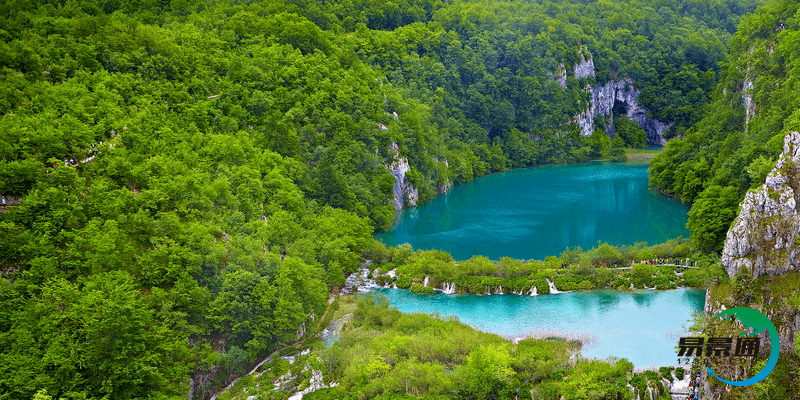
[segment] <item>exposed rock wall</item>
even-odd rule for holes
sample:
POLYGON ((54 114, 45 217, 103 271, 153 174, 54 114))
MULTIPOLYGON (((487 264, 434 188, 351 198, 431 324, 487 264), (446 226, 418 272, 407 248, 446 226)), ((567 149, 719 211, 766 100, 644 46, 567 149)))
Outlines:
MULTIPOLYGON (((800 333, 800 310, 792 299, 800 295, 800 281, 794 271, 799 271, 800 255, 800 214, 797 209, 800 193, 800 132, 790 132, 784 139, 784 149, 776 165, 767 177, 765 183, 759 190, 748 192, 741 206, 740 212, 727 234, 721 261, 728 275, 732 277, 746 267, 752 276, 736 278, 745 279, 744 284, 721 283, 719 287, 712 287, 706 294, 705 317, 711 317, 728 308, 739 306, 751 307, 761 312, 774 323, 779 334, 781 362, 796 363, 795 337, 800 333), (760 278, 753 290, 746 280, 760 278)), ((754 398, 752 391, 724 384, 711 377, 703 370, 701 374, 705 399, 714 400, 754 398)), ((717 363, 714 369, 719 375, 734 380, 746 379, 757 373, 756 364, 752 359, 739 359, 729 358, 717 363)), ((762 331, 760 355, 763 360, 767 357, 772 344, 768 335, 762 331)))
MULTIPOLYGON (((615 106, 623 110, 626 116, 640 125, 647 135, 649 145, 662 146, 668 141, 663 136, 671 126, 661 122, 647 117, 647 110, 640 105, 638 101, 640 91, 635 88, 631 79, 624 78, 617 80, 611 81, 601 86, 587 84, 584 89, 590 96, 590 102, 588 108, 580 114, 574 117, 574 122, 578 124, 582 135, 591 135, 595 128, 594 121, 597 116, 603 116, 607 118, 607 133, 613 134, 613 113, 615 106)), ((574 65, 573 72, 576 79, 594 78, 596 74, 592 55, 582 48, 579 52, 580 61, 574 65)), ((557 80, 566 88, 566 78, 557 80)), ((564 65, 559 64, 559 73, 564 65)))
POLYGON ((749 122, 755 114, 755 108, 756 108, 752 93, 754 88, 754 83, 752 75, 752 68, 748 66, 745 79, 742 85, 742 98, 744 103, 745 109, 745 129, 749 122))
POLYGON ((563 87, 561 88, 566 88, 567 84, 567 71, 565 65, 562 63, 560 63, 557 68, 556 75, 556 81, 563 87))
POLYGON ((574 118, 583 135, 591 135, 594 131, 594 121, 597 116, 603 116, 607 118, 607 132, 611 133, 613 122, 613 111, 616 106, 625 110, 625 115, 632 120, 637 122, 647 134, 648 145, 661 146, 667 143, 664 135, 670 126, 659 121, 647 117, 647 110, 638 103, 639 91, 633 85, 633 81, 627 78, 611 81, 601 86, 586 85, 585 90, 591 93, 589 108, 574 118))
POLYGON ((800 199, 800 133, 792 132, 785 137, 783 152, 774 168, 766 178, 766 183, 757 191, 747 193, 741 206, 741 210, 727 234, 722 256, 722 263, 730 277, 734 276, 743 266, 752 271, 754 278, 763 275, 775 276, 783 274, 790 270, 800 270, 800 211, 798 207, 800 199))
POLYGON ((393 201, 396 210, 400 210, 407 206, 412 207, 416 206, 419 198, 419 192, 406 177, 406 173, 410 172, 410 168, 407 157, 399 157, 399 146, 395 143, 390 144, 390 151, 393 156, 393 161, 387 167, 395 178, 393 190, 393 201))
POLYGON ((574 67, 574 75, 576 79, 582 79, 590 77, 595 77, 595 69, 592 56, 585 51, 581 51, 579 54, 580 56, 580 60, 574 67), (588 55, 588 60, 586 56, 586 55, 588 55))

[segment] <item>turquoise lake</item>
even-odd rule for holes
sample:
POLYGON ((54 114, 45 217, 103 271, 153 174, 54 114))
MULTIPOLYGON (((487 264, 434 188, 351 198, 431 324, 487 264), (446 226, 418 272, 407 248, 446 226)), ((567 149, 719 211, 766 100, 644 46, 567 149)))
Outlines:
POLYGON ((482 296, 476 295, 416 294, 400 289, 381 289, 374 291, 387 297, 393 306, 406 313, 422 312, 458 317, 460 321, 484 331, 510 338, 524 337, 530 334, 540 338, 549 335, 579 339, 587 344, 581 351, 583 357, 603 359, 610 357, 626 358, 637 367, 678 365, 675 347, 680 336, 685 336, 683 326, 690 326, 691 312, 702 311, 704 304, 704 291, 696 289, 680 289, 664 291, 644 290, 625 292, 610 290, 598 290, 531 296, 523 296, 511 294, 482 296))
POLYGON ((551 255, 558 255, 568 247, 580 246, 585 250, 596 246, 598 241, 619 245, 631 245, 637 242, 660 243, 679 236, 688 237, 690 232, 685 228, 689 206, 648 189, 647 165, 588 163, 586 164, 546 166, 515 170, 486 176, 456 187, 427 204, 398 212, 397 222, 390 231, 376 236, 387 245, 409 243, 416 249, 439 249, 451 253, 456 260, 467 259, 474 255, 484 255, 494 260, 504 256, 522 259, 542 259, 551 255))

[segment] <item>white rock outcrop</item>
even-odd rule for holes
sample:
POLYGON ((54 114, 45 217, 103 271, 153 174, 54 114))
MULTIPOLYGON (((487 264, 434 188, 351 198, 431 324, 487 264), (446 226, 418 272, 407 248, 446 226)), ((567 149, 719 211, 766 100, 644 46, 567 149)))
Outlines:
POLYGON ((785 136, 783 152, 774 168, 767 177, 765 183, 759 190, 748 192, 741 206, 741 210, 727 234, 721 261, 729 276, 734 276, 743 266, 752 271, 754 278, 762 275, 777 276, 792 270, 800 270, 800 211, 797 206, 800 198, 800 132, 791 132, 785 136))
POLYGON ((613 111, 615 106, 623 108, 627 117, 639 124, 646 133, 649 145, 663 146, 666 142, 664 135, 670 126, 659 121, 647 117, 647 110, 640 105, 638 101, 640 91, 633 86, 633 81, 627 78, 611 81, 601 86, 586 85, 585 90, 591 93, 590 104, 586 110, 573 119, 579 125, 582 135, 591 135, 594 131, 594 121, 597 116, 603 116, 607 118, 607 131, 610 131, 613 121, 613 111))
MULTIPOLYGON (((646 133, 648 145, 663 146, 667 140, 663 137, 671 125, 647 117, 647 110, 639 104, 638 99, 640 91, 636 89, 632 80, 628 78, 624 78, 610 81, 603 85, 599 86, 587 84, 584 89, 590 96, 590 101, 587 109, 573 119, 575 123, 579 125, 581 134, 587 136, 594 132, 596 116, 607 117, 606 132, 613 134, 613 112, 616 106, 630 119, 638 123, 646 133)), ((592 78, 596 76, 595 68, 592 56, 586 49, 580 49, 579 54, 580 60, 573 66, 574 78, 579 79, 592 78)), ((559 83, 561 84, 561 75, 557 74, 559 83)), ((566 87, 566 78, 561 87, 566 87)), ((559 64, 559 71, 563 68, 563 64, 559 64)))
POLYGON ((580 60, 574 67, 574 75, 576 79, 582 79, 591 77, 595 77, 595 69, 593 61, 593 57, 587 51, 583 50, 579 52, 580 60), (584 55, 588 53, 588 58, 584 55))
POLYGON ((557 67, 556 74, 556 80, 562 88, 566 88, 567 84, 567 71, 565 66, 563 63, 559 63, 557 67))
POLYGON ((392 162, 386 166, 395 178, 393 190, 393 201, 396 210, 401 210, 407 206, 412 207, 416 206, 419 198, 419 192, 405 176, 410 170, 410 166, 406 157, 399 157, 399 147, 397 143, 391 143, 390 148, 390 152, 393 158, 392 162))

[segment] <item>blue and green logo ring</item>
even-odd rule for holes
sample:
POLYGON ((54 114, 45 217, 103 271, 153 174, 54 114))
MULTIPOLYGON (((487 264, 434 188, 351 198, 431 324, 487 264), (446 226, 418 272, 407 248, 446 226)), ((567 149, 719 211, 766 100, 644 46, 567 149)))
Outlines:
POLYGON ((712 318, 715 319, 720 317, 731 320, 735 318, 740 320, 744 324, 746 329, 737 336, 747 335, 752 336, 764 331, 766 329, 769 335, 771 348, 770 355, 764 368, 756 375, 748 379, 740 381, 727 380, 718 376, 711 368, 707 367, 708 373, 721 381, 730 385, 739 386, 746 386, 754 384, 761 381, 771 373, 778 361, 780 349, 779 336, 777 330, 774 325, 765 315, 758 311, 747 307, 736 307, 725 310, 712 318))

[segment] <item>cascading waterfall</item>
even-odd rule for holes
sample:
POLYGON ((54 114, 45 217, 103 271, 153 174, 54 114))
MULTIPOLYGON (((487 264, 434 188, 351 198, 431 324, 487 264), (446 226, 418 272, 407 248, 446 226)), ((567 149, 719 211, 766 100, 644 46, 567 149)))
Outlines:
POLYGON ((504 294, 502 286, 499 286, 496 292, 494 293, 499 294, 504 294))
POLYGON ((552 282, 547 278, 545 278, 549 286, 550 292, 552 294, 563 293, 560 291, 558 291, 554 283, 552 282))
POLYGON ((672 383, 669 380, 662 378, 661 381, 664 388, 667 393, 671 392, 671 387, 672 383))
POLYGON ((538 295, 537 288, 536 286, 533 286, 530 291, 530 296, 536 296, 538 295))
POLYGON ((655 389, 652 387, 648 386, 648 392, 650 400, 654 400, 654 393, 655 389))
POLYGON ((447 283, 443 283, 441 289, 444 294, 455 294, 456 292, 456 286, 454 282, 451 282, 447 283))
POLYGON ((486 295, 490 295, 492 294, 491 289, 489 286, 485 286, 485 293, 486 295))
POLYGON ((427 276, 426 275, 423 282, 423 286, 426 287, 428 286, 429 282, 429 277, 427 276))

